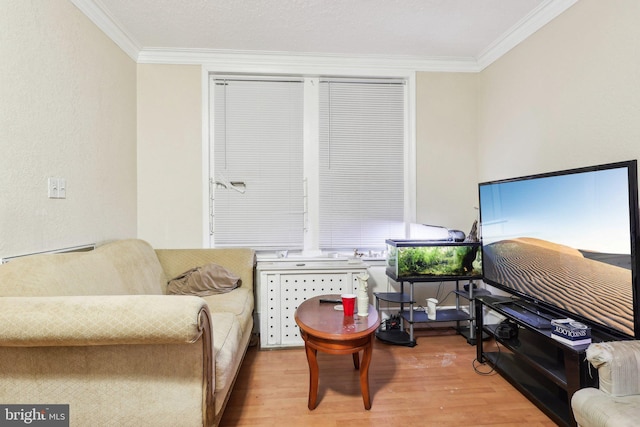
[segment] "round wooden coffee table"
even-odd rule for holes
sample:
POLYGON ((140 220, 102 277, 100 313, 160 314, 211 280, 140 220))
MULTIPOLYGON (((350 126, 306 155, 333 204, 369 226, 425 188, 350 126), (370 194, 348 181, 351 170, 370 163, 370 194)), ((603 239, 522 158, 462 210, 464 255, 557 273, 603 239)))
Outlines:
POLYGON ((371 409, 371 403, 369 391, 368 372, 372 356, 374 333, 380 323, 378 314, 373 306, 369 305, 368 316, 344 316, 343 312, 335 309, 336 303, 330 303, 320 302, 321 299, 330 300, 340 300, 340 295, 324 295, 311 298, 300 304, 295 314, 295 320, 301 331, 301 335, 305 343, 305 347, 310 373, 308 409, 314 410, 317 405, 318 383, 319 370, 317 360, 317 351, 333 354, 352 354, 355 368, 360 370, 360 383, 365 409, 371 409), (363 351, 362 362, 359 356, 361 349, 363 351))

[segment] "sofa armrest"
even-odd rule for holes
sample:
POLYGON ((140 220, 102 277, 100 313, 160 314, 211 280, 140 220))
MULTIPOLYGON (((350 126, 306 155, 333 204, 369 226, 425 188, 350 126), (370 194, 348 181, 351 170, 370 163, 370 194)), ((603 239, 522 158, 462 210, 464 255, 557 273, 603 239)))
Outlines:
POLYGON ((71 296, 49 297, 0 297, 0 346, 28 347, 45 346, 78 346, 132 344, 166 344, 193 343, 201 337, 204 330, 210 331, 208 307, 202 298, 190 296, 135 295, 124 296, 71 296))
POLYGON ((640 341, 633 340, 631 341, 618 341, 612 342, 594 343, 589 346, 586 353, 587 360, 598 369, 599 383, 600 390, 613 396, 625 396, 629 395, 640 394, 640 341))
POLYGON ((156 253, 167 278, 169 280, 192 268, 204 265, 208 263, 216 263, 226 268, 241 278, 241 287, 249 289, 253 291, 254 285, 254 274, 256 263, 256 259, 255 250, 248 248, 218 248, 214 249, 156 249, 156 253))

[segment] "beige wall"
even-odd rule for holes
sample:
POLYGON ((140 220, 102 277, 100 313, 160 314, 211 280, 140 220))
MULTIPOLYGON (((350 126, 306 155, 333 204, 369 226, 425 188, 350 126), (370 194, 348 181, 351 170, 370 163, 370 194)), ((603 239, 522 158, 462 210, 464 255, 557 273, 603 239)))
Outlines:
MULTIPOLYGON (((203 246, 202 104, 201 67, 191 66, 135 64, 67 0, 0 2, 0 178, 0 256, 133 236, 148 240, 156 247, 203 246), (47 199, 46 180, 50 175, 67 178, 68 196, 64 201, 47 199)), ((477 213, 477 182, 599 163, 640 157, 639 91, 640 57, 635 54, 640 46, 640 3, 635 0, 582 0, 479 74, 465 73, 417 73, 417 99, 417 222, 468 230, 477 213)))
POLYGON ((477 122, 477 85, 478 75, 471 73, 418 73, 416 88, 416 158, 417 181, 416 190, 416 218, 418 223, 443 226, 468 232, 477 216, 477 122))
POLYGON ((136 119, 136 63, 126 55, 85 16, 67 0, 39 0, 35 1, 0 1, 0 257, 127 237, 136 237, 136 119), (47 199, 47 180, 49 176, 67 178, 67 198, 62 200, 47 199))
POLYGON ((202 98, 201 66, 161 65, 140 64, 138 71, 138 236, 159 248, 203 247, 203 212, 204 195, 203 186, 202 98))
POLYGON ((633 0, 600 1, 596 0, 582 0, 482 72, 479 77, 479 100, 478 159, 479 179, 483 181, 630 159, 640 158, 640 29, 640 2, 633 0))
POLYGON ((477 211, 477 182, 624 160, 640 158, 640 55, 640 28, 637 23, 640 12, 640 2, 633 0, 606 1, 582 0, 479 74, 417 73, 417 222, 463 229, 466 233, 477 211))

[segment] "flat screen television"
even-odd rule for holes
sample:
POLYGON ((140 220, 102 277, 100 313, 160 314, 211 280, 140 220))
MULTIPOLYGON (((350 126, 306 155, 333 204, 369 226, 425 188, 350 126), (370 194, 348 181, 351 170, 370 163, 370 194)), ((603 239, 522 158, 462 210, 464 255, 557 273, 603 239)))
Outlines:
POLYGON ((638 289, 638 202, 637 161, 628 161, 489 182, 479 183, 479 191, 483 280, 488 284, 547 309, 551 313, 585 322, 593 328, 616 338, 634 338, 640 336, 638 289))

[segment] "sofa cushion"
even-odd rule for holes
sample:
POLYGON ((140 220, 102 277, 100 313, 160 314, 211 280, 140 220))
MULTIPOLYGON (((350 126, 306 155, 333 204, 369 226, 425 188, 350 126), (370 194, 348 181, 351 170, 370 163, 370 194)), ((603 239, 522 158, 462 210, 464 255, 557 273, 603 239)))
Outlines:
POLYGON ((229 313, 235 315, 239 323, 243 333, 249 328, 253 328, 254 293, 249 289, 240 287, 229 293, 207 296, 203 297, 212 313, 229 313))
POLYGON ((99 247, 93 251, 82 253, 50 254, 35 255, 16 259, 0 266, 0 296, 68 296, 91 295, 129 295, 152 294, 159 295, 165 293, 166 283, 164 272, 152 247, 142 240, 131 239, 112 242, 99 247))
POLYGON ((632 427, 637 426, 640 418, 640 395, 627 396, 621 397, 614 397, 594 388, 586 388, 580 390, 574 394, 571 403, 576 420, 579 425, 585 427, 632 427))
POLYGON ((224 389, 227 384, 235 378, 234 362, 239 358, 244 357, 244 350, 240 345, 242 334, 241 328, 236 316, 231 313, 215 313, 211 312, 211 318, 213 337, 213 343, 215 354, 215 388, 216 392, 224 389))

